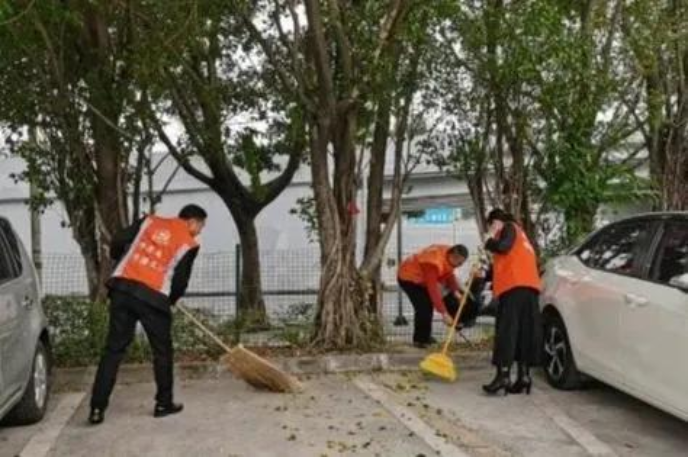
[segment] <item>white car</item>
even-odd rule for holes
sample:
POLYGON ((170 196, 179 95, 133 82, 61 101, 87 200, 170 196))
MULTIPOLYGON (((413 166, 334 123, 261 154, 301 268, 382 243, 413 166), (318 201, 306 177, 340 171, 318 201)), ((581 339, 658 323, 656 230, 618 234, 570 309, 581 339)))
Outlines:
POLYGON ((544 369, 549 383, 559 389, 573 389, 579 385, 583 374, 603 381, 688 422, 688 212, 641 215, 610 224, 596 232, 570 254, 553 259, 545 268, 541 306, 545 328, 544 349, 544 369))

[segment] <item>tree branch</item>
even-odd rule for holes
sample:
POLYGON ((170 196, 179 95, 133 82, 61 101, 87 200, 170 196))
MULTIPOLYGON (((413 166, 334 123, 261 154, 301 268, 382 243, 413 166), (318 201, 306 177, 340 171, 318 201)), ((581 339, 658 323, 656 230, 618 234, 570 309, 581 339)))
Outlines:
MULTIPOLYGON (((394 172, 390 210, 387 221, 376 246, 371 250, 363 261, 360 268, 362 274, 370 276, 373 271, 379 266, 385 251, 388 242, 399 216, 401 208, 402 193, 405 181, 405 177, 402 173, 402 168, 403 154, 405 142, 410 148, 413 139, 412 136, 407 137, 409 129, 409 122, 411 106, 415 92, 415 84, 412 84, 405 95, 402 103, 400 117, 395 132, 394 172)), ((416 59, 414 66, 418 65, 419 59, 416 59)))
POLYGON ((170 93, 173 105, 189 134, 190 139, 197 151, 202 151, 206 149, 204 143, 206 138, 202 128, 199 124, 193 109, 189 102, 183 94, 185 94, 174 75, 167 70, 163 70, 163 74, 170 85, 170 93))
POLYGON ((292 0, 287 1, 289 11, 294 29, 294 39, 290 41, 281 23, 280 16, 281 8, 280 10, 279 0, 274 0, 275 6, 275 12, 273 16, 273 21, 275 24, 282 44, 289 52, 291 59, 291 64, 292 74, 296 79, 301 91, 307 91, 308 86, 306 81, 302 62, 297 51, 297 45, 302 45, 301 36, 301 26, 292 0))
POLYGON ((37 0, 31 0, 24 10, 21 11, 14 16, 2 22, 0 22, 0 27, 3 27, 11 24, 19 20, 30 11, 33 7, 36 1, 37 0))
POLYGON ((141 101, 142 117, 144 124, 151 124, 160 139, 166 147, 168 151, 177 161, 187 173, 212 188, 215 183, 214 179, 202 172, 192 165, 187 154, 181 152, 168 136, 148 100, 145 99, 141 101))
POLYGON ((609 73, 609 69, 611 62, 611 54, 613 43, 614 45, 617 30, 622 18, 624 0, 618 0, 615 6, 612 14, 611 23, 608 28, 608 34, 603 47, 602 54, 602 70, 605 75, 609 73))
POLYGON ((292 151, 289 155, 289 159, 287 165, 281 174, 277 177, 265 184, 266 192, 264 197, 261 203, 266 206, 276 199, 281 193, 291 182, 295 174, 300 167, 303 156, 303 150, 306 145, 302 145, 297 151, 292 151))
MULTIPOLYGON (((391 3, 388 11, 383 20, 378 36, 377 45, 373 54, 372 62, 379 62, 381 57, 391 43, 398 26, 404 15, 408 12, 410 5, 414 2, 411 0, 390 0, 391 3)), ((360 93, 360 81, 351 90, 350 100, 352 106, 359 97, 360 93)))
POLYGON ((338 0, 328 0, 329 7, 332 13, 332 21, 334 25, 336 39, 338 47, 338 53, 342 71, 343 82, 346 87, 351 87, 351 82, 353 79, 353 75, 352 48, 343 25, 341 13, 339 6, 338 0))
POLYGON ((315 106, 311 99, 307 96, 307 88, 293 83, 289 75, 281 63, 274 49, 257 28, 246 12, 242 10, 240 13, 242 21, 248 30, 250 35, 259 45, 272 65, 285 89, 295 95, 301 102, 308 112, 315 113, 315 106))
POLYGON ((325 34, 325 25, 322 16, 319 0, 305 0, 306 11, 309 24, 309 34, 315 60, 316 73, 318 78, 320 91, 320 102, 327 111, 330 116, 334 116, 336 108, 336 102, 334 90, 334 85, 328 49, 329 43, 325 34))
POLYGON ((380 30, 377 47, 373 55, 373 62, 377 61, 391 41, 392 38, 397 27, 404 15, 406 13, 411 2, 408 0, 392 0, 390 8, 386 15, 380 30))

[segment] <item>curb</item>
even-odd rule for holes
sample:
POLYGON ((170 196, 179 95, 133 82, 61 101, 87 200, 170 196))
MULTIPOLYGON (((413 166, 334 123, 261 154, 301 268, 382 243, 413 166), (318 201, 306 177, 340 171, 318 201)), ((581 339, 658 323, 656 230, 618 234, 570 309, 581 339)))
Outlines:
MULTIPOLYGON (((316 375, 394 371, 416 371, 420 362, 428 354, 424 350, 411 353, 334 354, 320 356, 278 357, 270 360, 281 369, 295 375, 316 375)), ((64 392, 89 389, 95 375, 95 367, 84 367, 80 368, 55 368, 53 385, 56 390, 64 392)), ((175 365, 176 377, 182 380, 231 377, 231 374, 223 364, 216 362, 188 362, 175 365)), ((118 374, 118 383, 123 384, 148 383, 153 381, 152 366, 148 364, 122 365, 118 374)), ((452 358, 461 369, 468 370, 483 368, 489 364, 489 352, 478 351, 453 354, 452 358)))
MULTIPOLYGON (((422 352, 416 353, 380 353, 353 355, 346 354, 278 359, 273 360, 284 371, 297 375, 336 374, 340 373, 390 371, 409 371, 418 369, 418 365, 428 353, 422 352)), ((453 360, 464 369, 474 369, 482 367, 490 360, 487 352, 474 352, 470 353, 453 354, 453 360)))

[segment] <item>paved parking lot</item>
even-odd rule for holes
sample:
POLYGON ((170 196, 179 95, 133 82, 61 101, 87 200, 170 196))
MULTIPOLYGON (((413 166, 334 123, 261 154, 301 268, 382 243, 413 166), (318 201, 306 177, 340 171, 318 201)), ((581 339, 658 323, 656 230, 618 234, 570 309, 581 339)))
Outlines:
POLYGON ((151 418, 151 399, 154 387, 150 382, 119 386, 103 426, 95 428, 86 425, 87 404, 85 392, 68 392, 55 396, 51 412, 41 425, 25 428, 0 428, 0 456, 50 457, 105 456, 320 456, 554 456, 560 457, 596 455, 621 456, 684 456, 688 447, 688 424, 658 411, 608 387, 596 385, 584 391, 565 393, 552 390, 540 379, 531 396, 487 397, 480 393, 480 384, 491 377, 490 369, 466 370, 456 384, 446 384, 426 379, 416 373, 391 373, 349 376, 318 376, 306 381, 307 392, 294 396, 256 392, 230 377, 188 380, 179 384, 179 397, 187 406, 180 416, 158 419, 151 418))

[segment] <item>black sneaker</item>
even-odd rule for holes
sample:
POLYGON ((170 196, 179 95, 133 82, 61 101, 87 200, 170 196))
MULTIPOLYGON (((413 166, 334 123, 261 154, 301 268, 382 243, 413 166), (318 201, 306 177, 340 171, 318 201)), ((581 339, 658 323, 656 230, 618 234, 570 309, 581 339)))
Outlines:
POLYGON ((171 404, 156 404, 154 411, 154 417, 158 418, 179 413, 183 410, 183 404, 169 403, 171 404))
POLYGON ((92 408, 89 415, 88 420, 88 422, 92 425, 96 425, 101 424, 104 420, 104 410, 99 408, 92 408))

